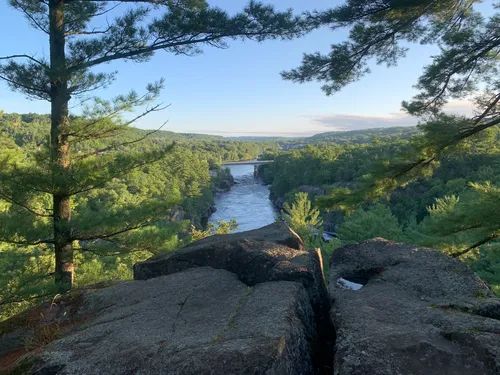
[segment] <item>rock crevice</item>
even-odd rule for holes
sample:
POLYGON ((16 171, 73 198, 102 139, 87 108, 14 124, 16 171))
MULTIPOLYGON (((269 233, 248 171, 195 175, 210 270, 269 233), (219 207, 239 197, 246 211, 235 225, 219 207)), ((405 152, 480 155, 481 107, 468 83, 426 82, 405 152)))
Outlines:
POLYGON ((133 267, 136 280, 93 286, 74 291, 0 324, 0 360, 12 374, 86 375, 96 374, 241 375, 400 375, 415 374, 438 375, 491 375, 500 373, 500 301, 476 275, 462 263, 434 250, 376 239, 337 249, 331 258, 328 290, 323 275, 319 252, 306 250, 301 240, 281 222, 259 230, 205 239, 177 251, 152 258, 133 267), (28 336, 34 349, 23 347, 28 336), (10 354, 17 361, 5 361, 10 354))

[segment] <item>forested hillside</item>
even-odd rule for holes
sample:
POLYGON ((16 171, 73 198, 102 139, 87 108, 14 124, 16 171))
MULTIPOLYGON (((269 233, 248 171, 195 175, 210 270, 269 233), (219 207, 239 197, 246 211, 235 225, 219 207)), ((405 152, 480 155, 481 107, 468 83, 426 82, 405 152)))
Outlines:
POLYGON ((275 165, 269 167, 267 174, 273 179, 273 191, 279 198, 283 195, 289 199, 295 189, 306 190, 315 197, 318 206, 341 214, 333 215, 341 242, 349 242, 378 235, 388 238, 440 248, 451 256, 467 262, 486 280, 499 289, 500 192, 498 154, 500 115, 500 82, 498 78, 500 46, 500 16, 498 2, 444 0, 436 1, 405 0, 397 1, 345 0, 328 9, 307 13, 316 27, 345 31, 327 50, 306 51, 299 67, 282 72, 283 79, 298 83, 319 82, 325 95, 333 95, 372 72, 375 65, 395 66, 419 45, 435 49, 415 79, 413 87, 416 91, 412 98, 402 98, 401 107, 419 123, 416 134, 406 140, 374 137, 372 145, 338 147, 310 148, 300 152, 278 156, 275 165), (459 113, 450 114, 449 106, 453 102, 467 105, 459 113), (292 172, 296 165, 307 176, 301 179, 292 172), (290 174, 295 179, 284 183, 290 174), (314 169, 320 177, 312 177, 314 169), (314 184, 301 188, 300 184, 314 184))
POLYGON ((401 127, 380 128, 357 130, 328 132, 315 135, 305 139, 306 143, 329 142, 333 142, 339 144, 354 144, 369 143, 375 140, 387 141, 403 139, 407 139, 419 132, 418 128, 413 126, 401 127))
MULTIPOLYGON (((271 184, 271 198, 284 212, 284 218, 314 249, 322 227, 339 236, 324 249, 376 236, 409 243, 435 247, 467 263, 498 292, 500 288, 500 59, 500 16, 498 3, 473 0, 346 0, 321 9, 294 10, 253 1, 240 8, 216 6, 204 0, 132 0, 112 2, 95 0, 10 0, 6 9, 25 18, 26 24, 39 34, 20 46, 8 45, 0 58, 0 81, 21 97, 50 103, 50 115, 0 113, 0 319, 41 300, 96 281, 130 278, 132 263, 213 233, 234 230, 235 222, 220 223, 218 228, 202 226, 211 209, 214 192, 230 175, 218 166, 221 162, 260 158, 275 160, 260 169, 260 175, 271 184), (130 92, 105 91, 117 80, 119 67, 124 77, 131 73, 124 63, 147 63, 154 55, 195 56, 210 48, 226 49, 232 41, 290 41, 320 29, 339 33, 332 38, 329 51, 305 51, 299 67, 281 72, 282 79, 298 83, 317 82, 326 95, 333 95, 370 72, 375 65, 395 66, 416 45, 430 47, 420 73, 413 71, 415 95, 400 104, 407 114, 414 117, 419 126, 327 133, 304 139, 267 139, 256 137, 228 141, 219 137, 135 129, 135 123, 169 107, 160 101, 165 82, 161 75, 167 65, 181 92, 191 90, 208 103, 189 103, 185 108, 201 109, 198 115, 205 116, 214 96, 221 100, 235 124, 235 133, 258 134, 238 119, 265 108, 252 106, 254 98, 264 99, 268 117, 263 134, 273 130, 274 109, 295 107, 316 113, 329 110, 299 96, 263 95, 269 83, 257 80, 267 76, 263 71, 245 80, 262 89, 258 94, 222 67, 209 91, 198 92, 202 85, 186 86, 183 76, 215 77, 214 71, 201 69, 220 65, 200 63, 195 69, 181 70, 182 63, 157 65, 150 82, 130 81, 130 92), (241 92, 252 93, 243 105, 252 111, 243 112, 227 98, 239 96, 238 90, 221 92, 227 79, 237 83, 241 92), (455 100, 474 109, 467 115, 450 115, 446 105, 455 100), (275 105, 275 98, 287 105, 275 105)), ((230 64, 243 76, 251 72, 238 58, 230 64)), ((377 95, 384 87, 367 85, 362 92, 377 95)), ((363 112, 374 114, 384 97, 363 112)), ((284 119, 304 113, 280 112, 284 119)), ((25 30, 16 22, 14 26, 21 36, 25 30)), ((219 126, 217 113, 210 126, 219 126)), ((355 92, 350 101, 360 100, 355 92)))
MULTIPOLYGON (((76 145, 74 150, 75 158, 91 153, 95 159, 119 158, 121 153, 146 153, 158 147, 172 147, 161 160, 139 166, 128 172, 120 174, 97 188, 78 195, 73 202, 73 234, 81 233, 90 238, 78 240, 75 258, 75 285, 79 286, 111 279, 127 279, 131 277, 131 268, 134 263, 164 251, 168 251, 190 242, 193 236, 197 238, 204 236, 203 225, 210 212, 219 178, 228 178, 219 166, 222 161, 236 161, 256 158, 259 154, 276 148, 276 143, 254 143, 239 141, 226 141, 219 137, 200 135, 187 135, 161 131, 154 132, 128 128, 116 137, 97 139, 76 145), (120 226, 124 221, 128 230, 121 232, 120 226), (122 145, 117 149, 112 148, 116 143, 122 145)), ((45 194, 39 193, 29 198, 29 207, 16 206, 4 195, 0 195, 0 261, 0 319, 55 292, 53 280, 54 261, 51 244, 42 241, 50 237, 51 219, 43 213, 49 211, 50 201, 45 194)), ((46 153, 49 137, 49 117, 44 115, 0 113, 0 163, 3 172, 0 176, 1 194, 11 182, 13 174, 21 174, 38 167, 36 161, 46 153)), ((23 186, 17 186, 19 197, 26 193, 23 186)), ((94 171, 88 178, 99 178, 99 171, 94 171)), ((223 232, 233 228, 225 224, 219 229, 223 232)), ((37 188, 35 180, 32 188, 37 188)))
MULTIPOLYGON (((388 162, 394 162, 411 150, 412 139, 381 140, 377 139, 367 144, 348 143, 322 143, 291 151, 266 154, 265 158, 273 158, 275 162, 261 167, 261 175, 271 186, 271 197, 279 207, 294 202, 298 192, 307 193, 310 200, 320 207, 324 230, 338 233, 341 243, 349 243, 376 237, 440 248, 452 255, 477 244, 495 227, 498 204, 492 192, 498 190, 500 185, 500 129, 494 128, 481 139, 469 144, 459 152, 442 158, 438 166, 428 176, 415 179, 381 196, 361 194, 357 191, 388 162), (329 196, 341 194, 356 202, 359 208, 343 205, 346 200, 341 200, 333 211, 329 196)), ((500 292, 500 242, 492 241, 475 247, 463 257, 480 276, 500 292)))
MULTIPOLYGON (((207 159, 212 166, 228 161, 254 160, 260 153, 278 148, 277 141, 256 142, 229 140, 220 136, 201 134, 185 134, 162 130, 154 131, 130 127, 120 132, 119 136, 114 137, 112 144, 120 144, 144 138, 145 142, 137 142, 133 147, 145 149, 154 145, 168 144, 175 142, 186 148, 193 150, 197 149, 206 151, 207 159)), ((35 147, 46 146, 49 139, 50 116, 32 113, 26 114, 6 113, 0 112, 0 134, 4 140, 9 139, 19 147, 35 147)), ((77 147, 76 152, 84 152, 94 148, 99 149, 110 146, 110 141, 106 139, 96 139, 77 147)))

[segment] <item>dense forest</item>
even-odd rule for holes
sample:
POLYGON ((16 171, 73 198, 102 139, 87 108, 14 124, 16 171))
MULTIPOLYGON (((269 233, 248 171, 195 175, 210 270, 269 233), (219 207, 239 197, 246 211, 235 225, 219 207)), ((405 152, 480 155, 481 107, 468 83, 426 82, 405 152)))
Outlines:
MULTIPOLYGON (((75 151, 76 156, 100 149, 95 158, 115 157, 119 152, 140 153, 166 145, 172 148, 162 159, 116 177, 99 187, 77 196, 73 203, 75 230, 93 232, 97 238, 103 230, 119 233, 118 227, 123 220, 130 224, 139 223, 134 230, 99 239, 79 241, 75 258, 75 286, 114 279, 130 279, 133 264, 160 252, 169 251, 212 233, 226 233, 235 228, 236 223, 220 223, 218 228, 206 227, 206 220, 210 213, 216 190, 227 186, 228 172, 220 166, 221 162, 254 159, 261 153, 277 149, 277 143, 253 143, 241 141, 228 141, 219 137, 158 131, 154 133, 134 128, 128 128, 117 137, 100 139, 78 145, 75 151), (118 150, 111 150, 110 146, 117 143, 123 146, 118 150), (146 216, 151 221, 143 221, 146 216)), ((55 293, 53 278, 54 261, 50 244, 27 245, 22 242, 28 238, 45 238, 50 232, 50 219, 40 215, 29 215, 8 201, 2 201, 0 205, 1 239, 5 241, 0 247, 0 319, 55 293), (24 237, 15 234, 21 225, 24 229, 24 237)), ((36 159, 42 157, 47 147, 50 119, 45 115, 0 113, 0 164, 9 174, 36 167, 36 159)), ((48 203, 45 194, 38 194, 30 199, 30 208, 40 210, 48 203)), ((2 181, 6 182, 9 177, 2 173, 2 181)))
MULTIPOLYGON (((320 142, 309 144, 301 149, 268 153, 262 156, 275 162, 260 167, 260 174, 265 181, 271 184, 271 197, 277 206, 286 210, 296 201, 297 194, 307 194, 307 198, 321 208, 320 222, 322 230, 335 233, 338 237, 337 245, 378 237, 442 249, 450 255, 465 249, 481 240, 491 227, 495 228, 495 212, 497 205, 489 189, 497 190, 500 183, 500 129, 494 127, 488 135, 456 153, 443 158, 430 175, 413 180, 380 196, 359 195, 355 207, 339 205, 332 207, 329 195, 347 193, 351 198, 386 162, 396 159, 411 149, 412 137, 385 140, 375 136, 369 130, 365 134, 361 131, 343 133, 341 144, 320 142), (360 138, 372 135, 372 141, 360 143, 360 138), (469 228, 465 223, 472 223, 469 228)), ((500 293, 500 242, 491 241, 475 248, 462 257, 478 274, 500 293)), ((320 134, 316 139, 324 139, 320 134)))
POLYGON ((132 263, 159 252, 169 251, 194 239, 234 229, 235 222, 220 223, 219 227, 202 227, 217 188, 229 175, 217 166, 223 161, 250 159, 260 155, 275 162, 261 169, 261 176, 271 184, 272 200, 284 210, 284 219, 314 245, 316 230, 334 232, 338 237, 329 247, 375 236, 439 248, 471 265, 497 292, 500 288, 500 213, 499 161, 500 89, 499 71, 500 37, 498 5, 493 1, 486 12, 473 0, 410 0, 396 1, 346 0, 334 8, 296 13, 252 0, 239 11, 230 13, 203 0, 160 0, 122 1, 116 6, 105 1, 17 0, 9 2, 48 43, 47 54, 36 50, 0 56, 0 79, 12 90, 30 99, 50 102, 50 115, 0 113, 0 320, 44 298, 69 291, 74 287, 104 280, 129 278, 132 263), (147 115, 167 108, 159 100, 164 80, 144 84, 145 88, 103 99, 96 93, 113 84, 117 74, 113 69, 102 72, 103 65, 125 62, 146 63, 155 53, 196 56, 206 48, 227 48, 230 41, 292 40, 318 29, 347 31, 326 52, 306 52, 299 67, 281 73, 283 79, 297 83, 320 82, 325 95, 332 95, 369 73, 373 63, 394 66, 415 43, 439 47, 415 83, 416 95, 402 103, 403 109, 419 123, 418 127, 322 134, 309 139, 275 140, 257 143, 153 130, 137 130, 132 125, 147 115), (470 116, 451 115, 444 110, 448 101, 467 100, 475 109, 470 116), (124 2, 128 8, 115 9, 124 2))

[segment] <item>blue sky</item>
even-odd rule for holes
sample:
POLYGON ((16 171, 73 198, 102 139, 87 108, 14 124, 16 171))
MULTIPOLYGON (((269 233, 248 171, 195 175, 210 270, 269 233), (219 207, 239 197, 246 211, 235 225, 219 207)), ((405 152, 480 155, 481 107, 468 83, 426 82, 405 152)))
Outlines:
MULTIPOLYGON (((166 84, 160 100, 172 106, 160 113, 154 113, 136 125, 142 128, 156 128, 168 119, 168 124, 164 129, 179 132, 190 132, 232 135, 307 135, 335 130, 347 130, 386 126, 411 125, 417 121, 400 113, 401 101, 410 98, 415 93, 412 88, 423 68, 438 49, 427 46, 413 45, 406 59, 402 60, 397 67, 373 66, 372 73, 333 96, 325 96, 317 83, 297 84, 281 80, 280 71, 297 67, 304 52, 328 51, 330 44, 343 40, 347 34, 342 31, 319 30, 303 38, 289 42, 275 41, 261 43, 233 41, 228 49, 205 48, 204 53, 195 57, 177 56, 161 52, 147 63, 116 62, 103 68, 107 70, 119 70, 116 82, 100 95, 108 97, 134 89, 141 91, 147 83, 163 77, 166 84)), ((49 51, 46 36, 33 30, 22 16, 2 1, 0 5, 0 35, 4 35, 0 49, 0 55, 24 53, 35 53, 39 56, 49 51)), ((11 92, 4 83, 0 83, 0 108, 7 112, 30 112, 49 113, 48 103, 39 101, 29 101, 19 94, 11 92)), ((293 8, 298 11, 314 8, 323 9, 342 2, 329 0, 274 0, 273 4, 279 9, 293 8)), ((208 3, 235 13, 247 3, 243 0, 215 0, 208 3)), ((464 102, 455 102, 450 106, 458 112, 466 112, 469 105, 464 102)))

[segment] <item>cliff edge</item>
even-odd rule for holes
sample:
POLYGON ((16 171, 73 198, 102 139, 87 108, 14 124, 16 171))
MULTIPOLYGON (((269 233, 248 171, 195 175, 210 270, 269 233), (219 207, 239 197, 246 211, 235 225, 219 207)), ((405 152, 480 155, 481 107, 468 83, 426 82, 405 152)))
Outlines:
POLYGON ((314 374, 360 375, 455 374, 487 375, 500 373, 500 301, 478 277, 462 263, 437 251, 376 239, 337 249, 330 260, 329 286, 325 286, 320 253, 306 250, 300 238, 281 222, 258 230, 204 239, 177 251, 152 258, 134 266, 135 280, 97 285, 75 290, 0 324, 0 370, 6 374, 60 375, 121 374, 229 374, 303 375, 314 374))

